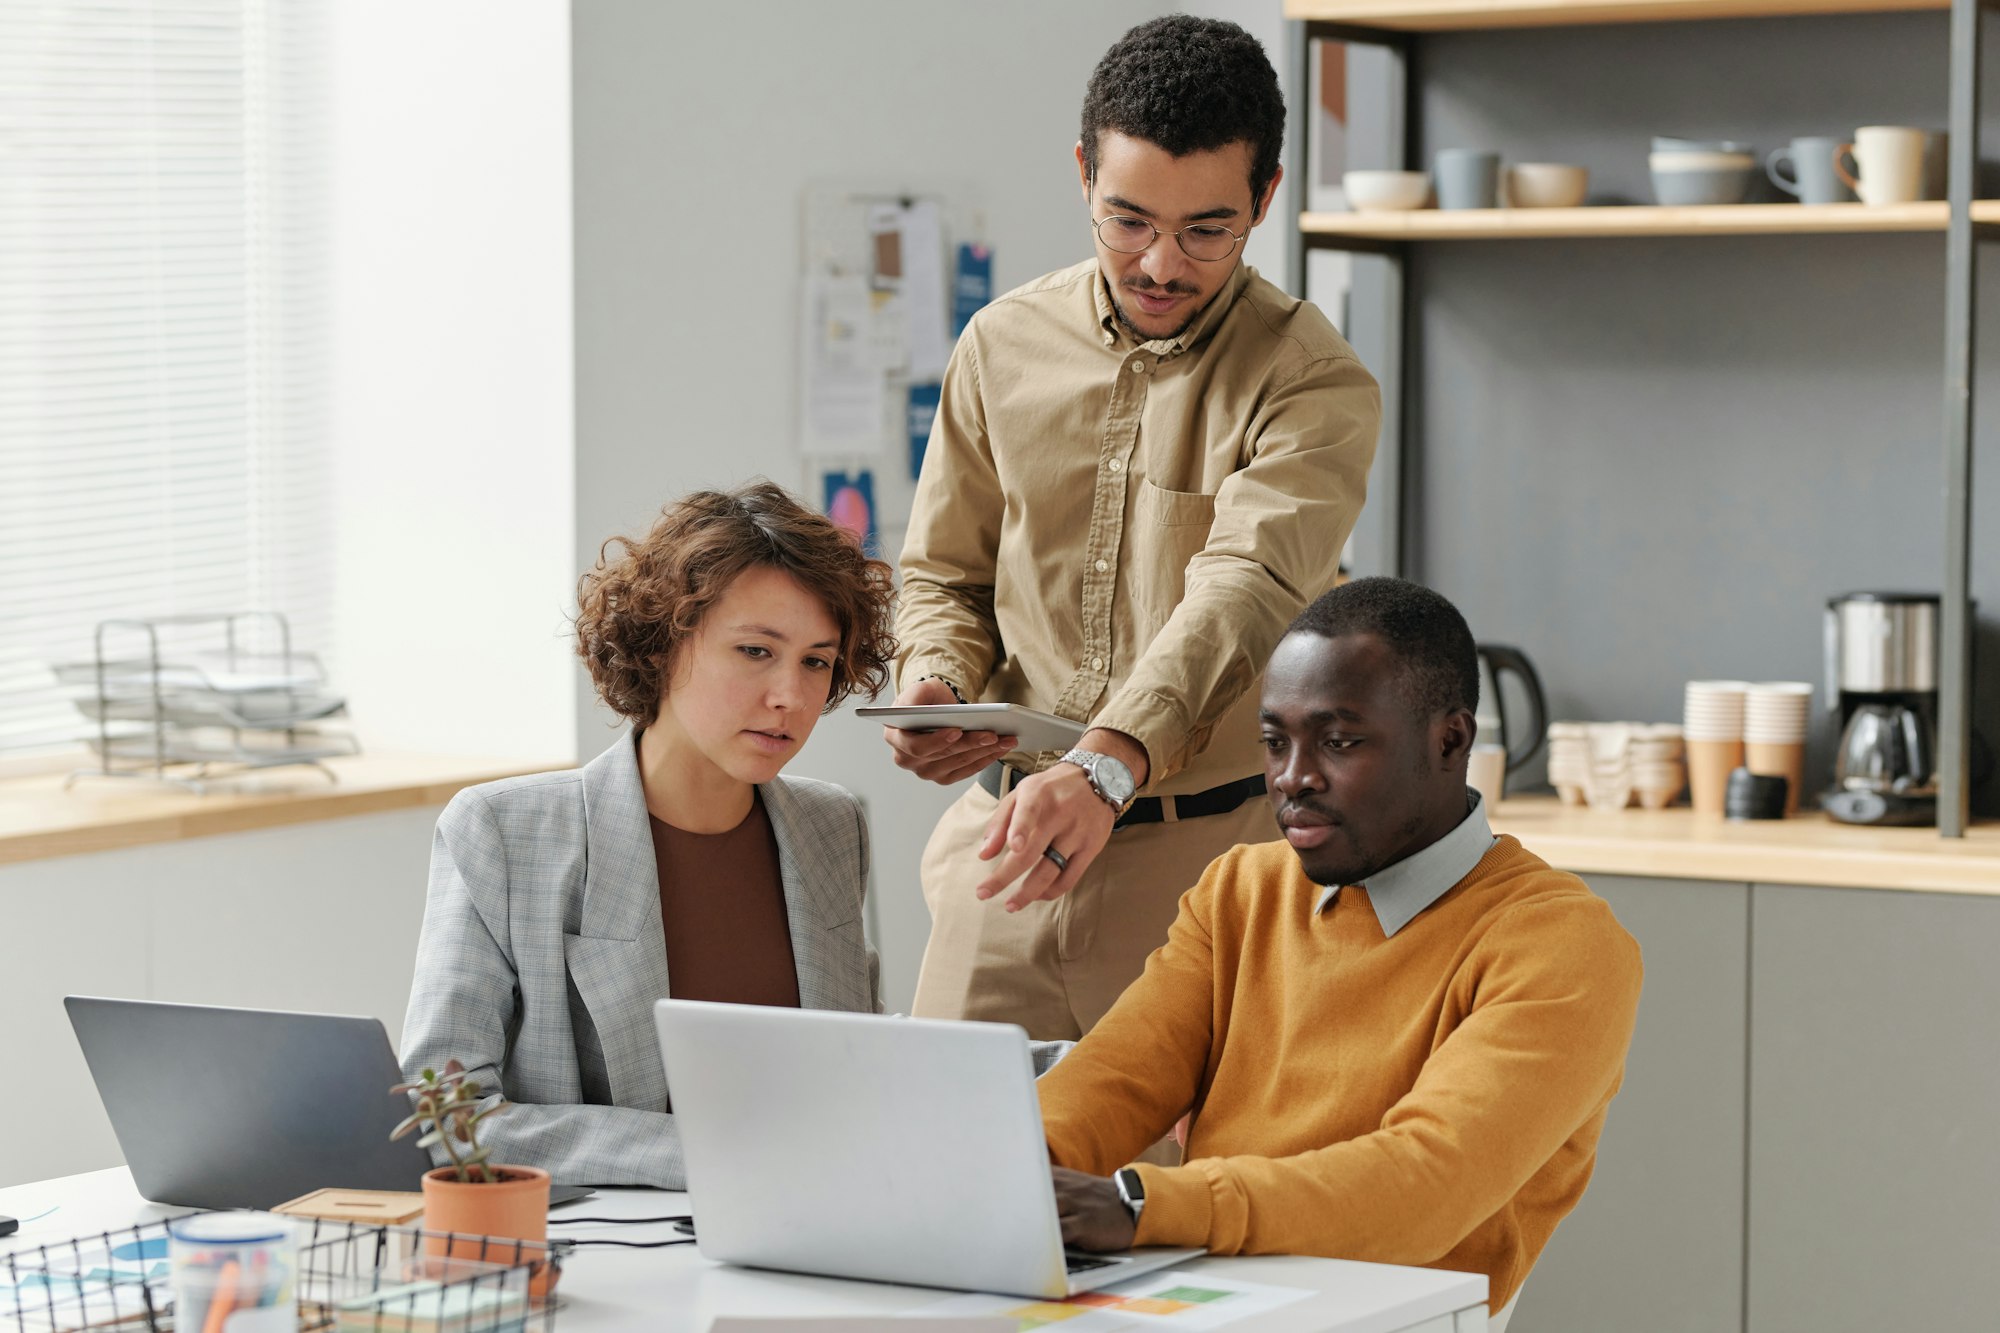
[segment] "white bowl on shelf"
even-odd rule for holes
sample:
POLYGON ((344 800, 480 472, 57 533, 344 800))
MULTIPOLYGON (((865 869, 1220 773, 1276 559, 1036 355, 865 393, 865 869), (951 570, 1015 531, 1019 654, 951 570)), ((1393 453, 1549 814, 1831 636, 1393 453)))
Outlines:
POLYGON ((1748 153, 1685 151, 1656 152, 1649 155, 1649 169, 1656 199, 1662 206, 1693 206, 1741 204, 1748 193, 1758 166, 1757 160, 1748 153))
POLYGON ((1361 212, 1418 210, 1426 206, 1430 196, 1430 178, 1427 172, 1388 170, 1353 170, 1343 173, 1342 184, 1350 207, 1361 212))

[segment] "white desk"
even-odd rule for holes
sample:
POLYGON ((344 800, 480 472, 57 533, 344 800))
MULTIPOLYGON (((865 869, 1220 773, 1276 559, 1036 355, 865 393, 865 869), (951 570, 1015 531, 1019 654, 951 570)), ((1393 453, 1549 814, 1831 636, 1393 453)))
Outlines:
MULTIPOLYGON (((702 1259, 691 1244, 656 1250, 581 1248, 566 1262, 561 1291, 566 1303, 555 1320, 558 1333, 705 1333, 715 1316, 891 1315, 936 1303, 950 1292, 734 1268, 702 1259)), ((1316 1295, 1263 1317, 1229 1327, 1302 1333, 1485 1333, 1487 1278, 1428 1269, 1296 1257, 1202 1258, 1174 1270, 1313 1290, 1316 1295)), ((0 1241, 0 1252, 175 1215, 186 1210, 156 1207, 140 1200, 125 1167, 0 1189, 0 1212, 25 1219, 54 1206, 56 1211, 0 1241)), ((665 1239, 675 1234, 666 1226, 566 1225, 565 1216, 647 1217, 690 1213, 686 1194, 644 1190, 606 1190, 551 1214, 551 1235, 577 1239, 611 1236, 626 1240, 665 1239)))

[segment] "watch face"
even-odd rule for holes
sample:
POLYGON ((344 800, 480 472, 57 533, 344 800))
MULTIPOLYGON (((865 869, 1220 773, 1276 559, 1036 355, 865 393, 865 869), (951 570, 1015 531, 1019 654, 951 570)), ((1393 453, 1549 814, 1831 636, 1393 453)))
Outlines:
POLYGON ((1135 792, 1135 785, 1129 769, 1119 761, 1108 756, 1102 756, 1097 759, 1095 773, 1099 788, 1106 797, 1121 804, 1130 800, 1135 792))

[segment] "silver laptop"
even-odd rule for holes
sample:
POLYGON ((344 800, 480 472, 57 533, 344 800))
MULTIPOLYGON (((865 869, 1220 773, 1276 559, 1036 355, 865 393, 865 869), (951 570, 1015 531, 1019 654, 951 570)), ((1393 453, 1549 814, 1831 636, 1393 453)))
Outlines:
POLYGON ((268 1208, 323 1187, 415 1191, 431 1161, 410 1139, 391 1143, 388 1135, 409 1108, 388 1090, 403 1079, 383 1025, 377 1019, 70 996, 64 1004, 140 1196, 156 1203, 202 1208, 268 1208))
POLYGON ((930 1021, 860 1014, 663 1000, 654 1007, 670 1095, 683 1146, 699 1248, 706 1257, 751 1266, 894 1283, 1053 1298, 1094 1289, 1200 1255, 1200 1249, 1149 1249, 1108 1256, 1064 1251, 1026 1034, 1013 1025, 930 1021))

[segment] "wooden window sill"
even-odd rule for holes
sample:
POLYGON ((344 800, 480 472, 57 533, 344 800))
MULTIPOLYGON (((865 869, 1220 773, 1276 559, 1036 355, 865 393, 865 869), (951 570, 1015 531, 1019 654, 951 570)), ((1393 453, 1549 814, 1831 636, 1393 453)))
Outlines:
POLYGON ((167 784, 132 779, 82 778, 65 791, 66 774, 92 762, 81 753, 64 759, 12 764, 13 772, 0 772, 0 865, 444 803, 465 787, 506 777, 567 767, 567 763, 536 763, 376 752, 326 761, 340 781, 306 767, 268 769, 218 785, 202 795, 167 784))

